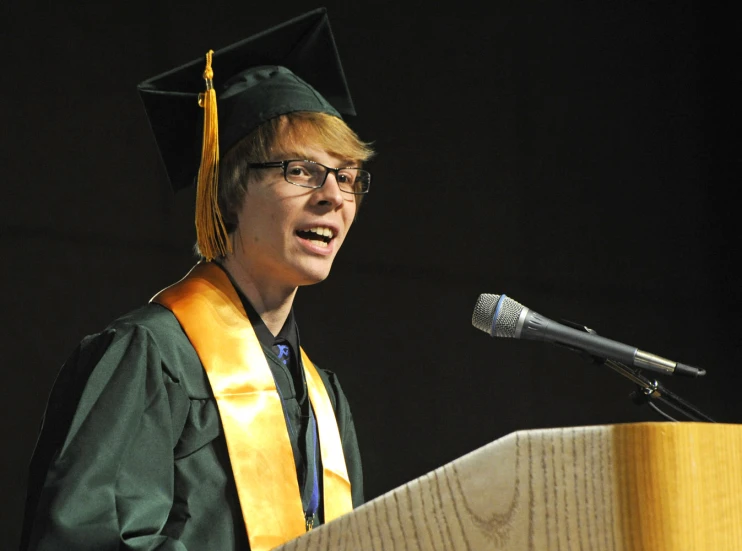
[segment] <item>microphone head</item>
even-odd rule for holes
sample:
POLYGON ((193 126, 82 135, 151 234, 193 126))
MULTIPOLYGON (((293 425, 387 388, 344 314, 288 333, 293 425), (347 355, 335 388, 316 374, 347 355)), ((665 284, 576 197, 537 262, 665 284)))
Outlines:
POLYGON ((492 336, 511 338, 515 337, 517 328, 518 320, 522 312, 525 307, 516 301, 511 299, 505 295, 481 294, 478 299, 475 306, 472 318, 472 325, 478 329, 487 333, 492 336))
POLYGON ((476 328, 493 336, 492 330, 494 314, 498 303, 500 299, 500 295, 490 294, 481 294, 478 298, 473 311, 472 320, 472 325, 476 328))

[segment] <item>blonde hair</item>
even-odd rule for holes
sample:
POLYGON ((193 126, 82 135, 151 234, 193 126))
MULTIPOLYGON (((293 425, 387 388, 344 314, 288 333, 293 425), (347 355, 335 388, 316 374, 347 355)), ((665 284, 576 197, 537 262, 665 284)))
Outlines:
MULTIPOLYGON (((362 142, 357 135, 342 119, 323 113, 301 111, 283 115, 265 122, 230 149, 221 162, 218 200, 228 233, 233 233, 237 226, 237 214, 242 207, 250 175, 249 163, 259 163, 275 160, 278 155, 292 153, 308 158, 307 146, 323 150, 333 156, 348 162, 351 166, 360 166, 374 155, 369 143, 362 142)), ((358 207, 362 196, 356 196, 358 207)))

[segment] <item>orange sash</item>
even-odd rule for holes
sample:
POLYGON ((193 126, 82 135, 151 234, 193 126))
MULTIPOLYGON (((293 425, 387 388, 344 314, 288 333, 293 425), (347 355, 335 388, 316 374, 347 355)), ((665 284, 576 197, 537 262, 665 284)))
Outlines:
MULTIPOLYGON (((227 275, 213 263, 199 263, 182 280, 158 293, 151 301, 161 304, 173 312, 195 349, 207 374, 220 413, 239 499, 251 549, 255 551, 267 551, 305 533, 306 527, 294 459, 280 397, 262 348, 250 323, 237 293, 227 275)), ((301 349, 309 396, 317 421, 323 470, 324 521, 328 522, 352 510, 351 491, 339 432, 329 395, 317 371, 301 349)))

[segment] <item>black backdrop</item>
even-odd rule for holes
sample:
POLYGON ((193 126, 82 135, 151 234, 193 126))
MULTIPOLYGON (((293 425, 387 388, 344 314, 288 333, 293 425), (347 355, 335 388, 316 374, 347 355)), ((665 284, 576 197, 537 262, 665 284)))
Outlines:
MULTIPOLYGON (((300 291, 296 306, 303 343, 317 363, 338 372, 353 405, 365 464, 367 495, 370 499, 503 435, 521 429, 659 420, 657 414, 629 403, 630 383, 606 368, 590 366, 573 353, 549 345, 490 338, 470 327, 472 308, 480 292, 505 293, 546 316, 579 321, 616 340, 709 370, 705 380, 662 379, 666 385, 721 421, 739 423, 740 299, 736 268, 740 239, 735 192, 740 180, 739 23, 713 3, 670 2, 497 2, 481 8, 449 3, 432 8, 392 2, 326 2, 359 116, 350 124, 378 149, 373 189, 328 281, 300 291)), ((2 200, 0 206, 2 349, 2 507, 0 541, 17 542, 28 461, 45 400, 59 366, 83 335, 95 332, 185 273, 193 262, 192 193, 171 194, 134 87, 139 81, 318 6, 296 1, 264 4, 221 1, 183 3, 150 1, 62 3, 47 8, 11 1, 2 4, 2 200)))

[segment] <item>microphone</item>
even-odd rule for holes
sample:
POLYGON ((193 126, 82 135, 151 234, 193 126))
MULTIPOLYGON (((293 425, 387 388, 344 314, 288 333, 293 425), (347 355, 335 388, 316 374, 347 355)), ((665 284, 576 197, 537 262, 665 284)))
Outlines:
POLYGON ((616 361, 639 368, 646 369, 667 375, 678 375, 697 377, 707 374, 705 370, 670 360, 609 339, 560 324, 533 311, 505 295, 481 294, 476 303, 472 318, 473 326, 492 336, 543 341, 578 349, 599 357, 616 361))

